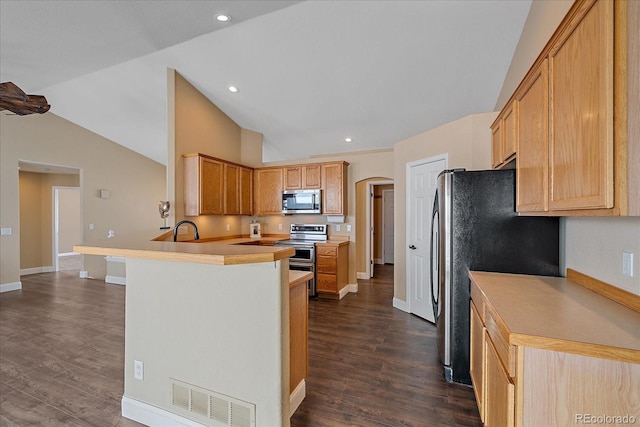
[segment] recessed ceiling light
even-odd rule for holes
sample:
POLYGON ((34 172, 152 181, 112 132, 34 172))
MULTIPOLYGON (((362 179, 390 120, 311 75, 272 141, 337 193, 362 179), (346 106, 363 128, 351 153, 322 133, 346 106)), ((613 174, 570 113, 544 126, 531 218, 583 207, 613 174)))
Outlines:
POLYGON ((345 137, 345 142, 349 143, 352 142, 352 138, 348 137, 346 139, 345 137))
POLYGON ((219 14, 215 16, 216 20, 220 22, 227 22, 231 20, 231 16, 226 14, 219 14))
POLYGON ((235 86, 232 85, 228 87, 228 90, 233 93, 238 93, 239 91, 239 89, 235 86))

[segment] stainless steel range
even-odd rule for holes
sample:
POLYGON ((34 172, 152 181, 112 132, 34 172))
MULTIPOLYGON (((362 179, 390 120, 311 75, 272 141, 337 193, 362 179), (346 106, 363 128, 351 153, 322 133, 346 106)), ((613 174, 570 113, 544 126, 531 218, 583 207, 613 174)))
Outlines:
POLYGON ((289 270, 308 271, 313 273, 313 280, 309 281, 308 290, 309 296, 317 296, 316 287, 316 261, 315 242, 325 242, 327 239, 327 224, 290 224, 290 239, 276 242, 277 246, 293 246, 296 254, 289 259, 289 270))

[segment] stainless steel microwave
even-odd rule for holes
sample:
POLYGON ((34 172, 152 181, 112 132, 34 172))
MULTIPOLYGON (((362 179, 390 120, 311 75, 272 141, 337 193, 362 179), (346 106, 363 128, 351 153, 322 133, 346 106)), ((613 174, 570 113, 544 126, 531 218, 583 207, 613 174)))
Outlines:
POLYGON ((321 190, 285 190, 282 195, 282 214, 321 214, 321 190))

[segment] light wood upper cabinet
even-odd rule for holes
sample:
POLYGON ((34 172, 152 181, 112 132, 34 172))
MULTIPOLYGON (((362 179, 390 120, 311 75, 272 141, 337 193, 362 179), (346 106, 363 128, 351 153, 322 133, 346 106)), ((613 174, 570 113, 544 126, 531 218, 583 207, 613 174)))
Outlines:
POLYGON ((494 137, 492 167, 501 167, 507 152, 509 109, 514 108, 517 142, 517 212, 535 215, 576 216, 580 215, 603 216, 640 215, 640 175, 637 158, 640 147, 639 105, 640 55, 631 53, 640 51, 640 7, 636 1, 577 0, 537 59, 492 127, 494 137))
POLYGON ((290 166, 283 168, 284 174, 284 182, 285 180, 284 189, 289 190, 302 189, 302 166, 290 166))
POLYGON ((240 166, 224 163, 224 187, 225 191, 224 196, 224 214, 236 215, 240 214, 240 166))
POLYGON ((303 187, 305 189, 317 189, 321 188, 322 183, 321 178, 321 166, 316 164, 314 165, 306 165, 302 167, 303 187))
POLYGON ((321 166, 318 164, 314 164, 310 165, 296 165, 284 167, 284 178, 285 182, 284 186, 286 190, 307 189, 317 189, 321 188, 321 166))
POLYGON ((322 164, 321 179, 322 177, 323 203, 322 210, 325 215, 347 215, 347 200, 348 177, 347 173, 348 163, 344 162, 337 162, 322 164))
POLYGON ((533 70, 516 93, 515 97, 519 110, 519 116, 516 179, 517 212, 545 212, 548 208, 548 151, 549 147, 548 140, 549 107, 548 96, 548 62, 546 58, 540 66, 533 70))
POLYGON ((253 169, 198 153, 183 155, 184 175, 184 194, 185 216, 212 215, 220 215, 224 214, 235 215, 250 215, 252 200, 252 179, 253 169))
POLYGON ((503 142, 504 128, 502 125, 502 121, 500 117, 494 122, 491 128, 492 136, 492 168, 497 169, 502 165, 503 156, 502 152, 503 146, 503 142))
POLYGON ((517 104, 513 101, 508 104, 498 116, 491 127, 492 135, 492 167, 497 170, 510 162, 515 157, 517 146, 517 104))
POLYGON ((613 129, 613 23, 613 1, 599 1, 594 3, 586 2, 575 16, 568 23, 561 35, 551 48, 549 55, 551 119, 550 154, 550 182, 551 186, 549 208, 553 210, 608 208, 613 207, 613 154, 614 150, 613 129))
POLYGON ((196 154, 183 156, 184 174, 184 216, 214 215, 223 213, 223 198, 224 166, 223 162, 200 155, 196 154))
POLYGON ((282 210, 283 173, 283 168, 266 168, 254 170, 254 215, 282 215, 282 210))
POLYGON ((240 215, 252 215, 253 211, 253 169, 245 167, 240 167, 240 215))

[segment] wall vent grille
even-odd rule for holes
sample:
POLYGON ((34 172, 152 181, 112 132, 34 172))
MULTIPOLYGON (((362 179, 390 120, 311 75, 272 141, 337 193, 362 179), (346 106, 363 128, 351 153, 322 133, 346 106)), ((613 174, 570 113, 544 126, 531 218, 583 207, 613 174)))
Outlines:
POLYGON ((235 398, 173 379, 171 379, 171 403, 178 413, 190 419, 210 426, 241 427, 255 427, 255 404, 235 398))

